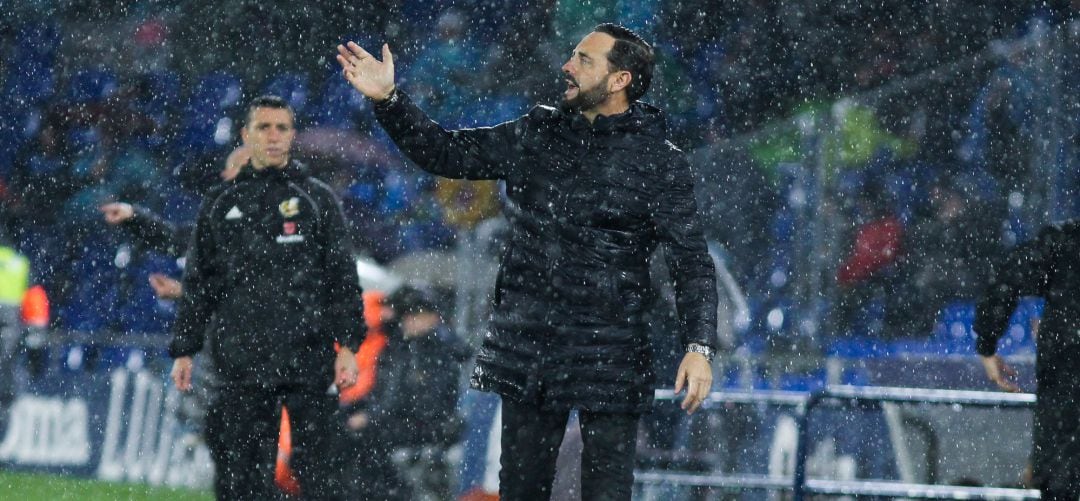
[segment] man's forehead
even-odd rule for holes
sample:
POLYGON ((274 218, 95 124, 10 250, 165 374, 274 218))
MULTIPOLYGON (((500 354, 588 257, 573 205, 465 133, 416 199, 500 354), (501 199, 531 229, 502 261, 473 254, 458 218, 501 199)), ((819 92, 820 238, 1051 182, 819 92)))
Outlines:
POLYGON ((615 42, 615 38, 605 33, 593 32, 583 38, 576 47, 575 51, 594 57, 606 55, 613 47, 615 42))
POLYGON ((251 121, 254 122, 271 122, 275 123, 282 122, 287 122, 291 124, 293 120, 292 114, 286 109, 280 108, 257 107, 252 110, 251 121))

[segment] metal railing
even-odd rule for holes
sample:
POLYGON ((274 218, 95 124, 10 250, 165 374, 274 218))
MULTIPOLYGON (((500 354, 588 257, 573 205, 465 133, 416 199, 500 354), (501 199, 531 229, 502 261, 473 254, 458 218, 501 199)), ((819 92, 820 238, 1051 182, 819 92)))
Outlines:
MULTIPOLYGON (((1033 394, 1017 394, 981 391, 947 390, 892 387, 832 386, 811 392, 775 391, 713 391, 703 405, 704 410, 728 404, 767 404, 793 408, 798 429, 794 475, 790 477, 749 474, 697 474, 656 471, 635 471, 635 482, 641 484, 665 484, 738 490, 751 489, 790 490, 794 501, 803 501, 808 494, 858 496, 879 496, 933 499, 1013 499, 1017 500, 1040 499, 1039 491, 1028 489, 920 484, 881 480, 832 480, 807 478, 807 464, 809 452, 809 419, 814 410, 825 404, 844 407, 893 403, 955 405, 963 407, 1028 409, 1033 407, 1036 400, 1033 394)), ((657 390, 655 396, 658 401, 677 401, 680 397, 670 390, 657 390)))

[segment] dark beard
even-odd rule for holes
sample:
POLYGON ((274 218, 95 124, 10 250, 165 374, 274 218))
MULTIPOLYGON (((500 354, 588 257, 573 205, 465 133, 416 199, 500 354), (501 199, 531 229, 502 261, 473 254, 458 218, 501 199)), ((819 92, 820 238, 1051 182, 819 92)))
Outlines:
POLYGON ((560 108, 567 113, 578 113, 594 109, 604 102, 610 94, 606 91, 607 78, 600 82, 590 89, 586 90, 579 87, 578 95, 571 99, 563 98, 560 104, 560 108))

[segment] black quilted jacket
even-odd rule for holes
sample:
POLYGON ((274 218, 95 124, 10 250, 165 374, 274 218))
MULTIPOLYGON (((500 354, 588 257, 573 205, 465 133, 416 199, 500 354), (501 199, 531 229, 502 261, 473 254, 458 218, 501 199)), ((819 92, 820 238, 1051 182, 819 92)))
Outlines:
MULTIPOLYGON (((646 317, 649 293, 648 257, 659 243, 666 246, 677 293, 681 340, 716 346, 716 289, 714 268, 706 249, 693 192, 693 178, 684 154, 668 142, 664 114, 652 106, 637 102, 624 114, 598 118, 591 124, 581 115, 538 105, 522 118, 492 127, 447 131, 432 121, 399 90, 394 97, 376 106, 376 118, 404 153, 420 167, 439 176, 470 179, 499 179, 505 181, 511 234, 497 280, 492 329, 485 337, 471 382, 475 388, 497 392, 505 397, 536 402, 548 409, 578 408, 606 412, 640 412, 650 407, 653 385, 646 317)), ((664 382, 674 381, 674 374, 664 374, 664 382)))

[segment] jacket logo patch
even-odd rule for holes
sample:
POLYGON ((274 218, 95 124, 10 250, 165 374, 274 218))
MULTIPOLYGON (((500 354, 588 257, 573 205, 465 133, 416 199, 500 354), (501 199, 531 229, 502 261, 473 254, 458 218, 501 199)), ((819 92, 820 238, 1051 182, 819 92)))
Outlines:
POLYGON ((297 233, 297 223, 292 221, 288 221, 283 223, 283 235, 293 235, 297 233))
POLYGON ((242 218, 243 214, 237 206, 233 206, 225 215, 224 219, 229 220, 233 220, 242 218))
POLYGON ((284 217, 288 218, 293 217, 299 214, 300 208, 299 198, 293 197, 284 201, 279 204, 279 211, 284 217))
POLYGON ((279 244, 290 244, 303 242, 305 238, 303 235, 295 234, 290 235, 278 235, 275 240, 279 244))

